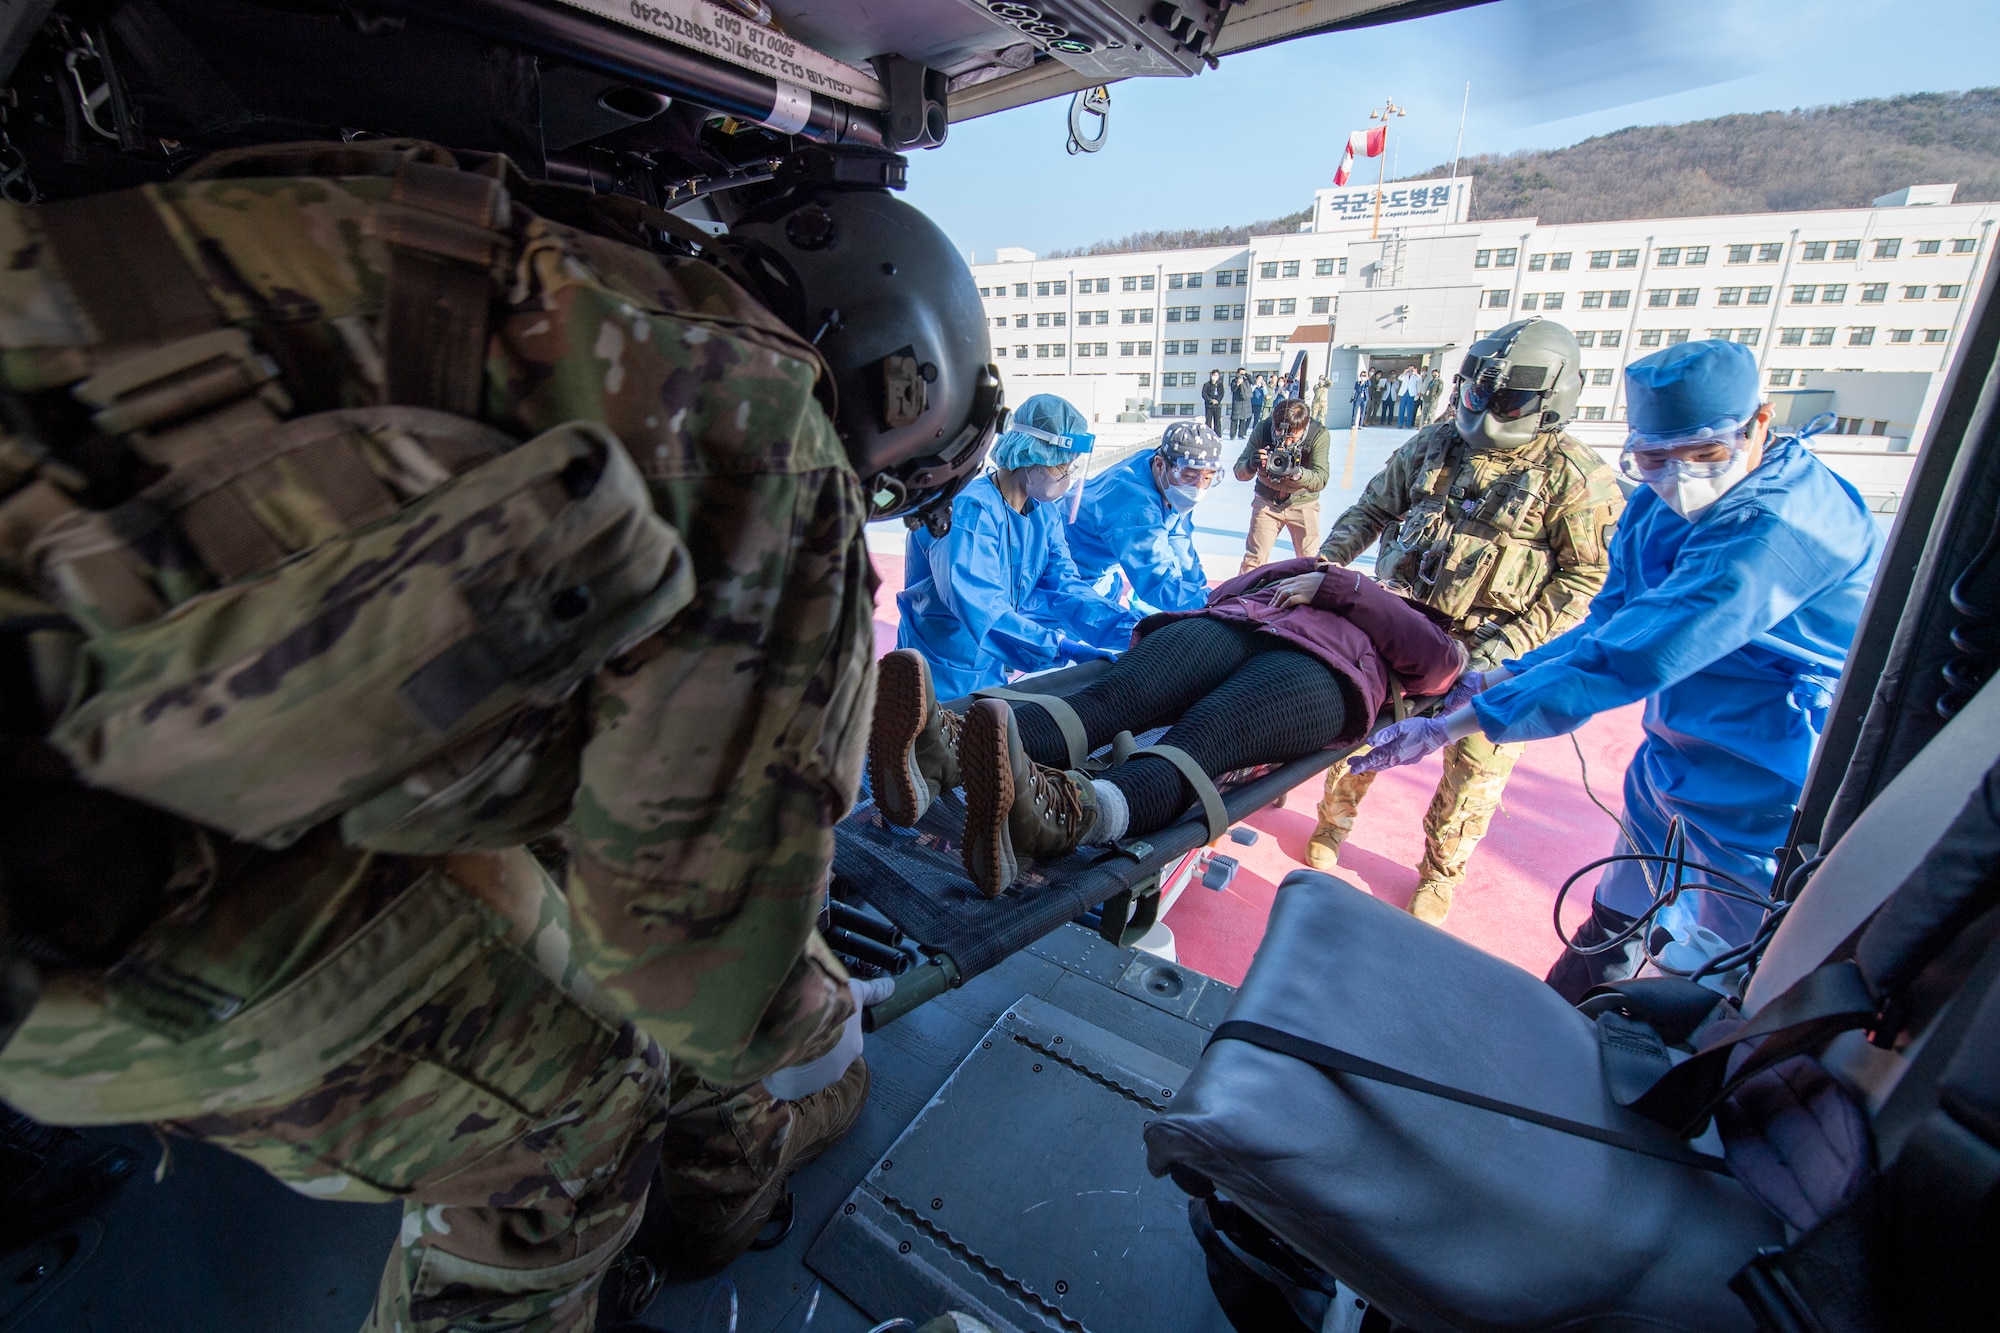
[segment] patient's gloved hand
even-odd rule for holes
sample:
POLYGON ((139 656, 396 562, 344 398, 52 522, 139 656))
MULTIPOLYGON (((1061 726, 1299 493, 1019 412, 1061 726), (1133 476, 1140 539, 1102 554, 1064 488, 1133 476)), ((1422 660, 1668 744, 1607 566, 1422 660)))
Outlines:
POLYGON ((1350 772, 1370 773, 1413 763, 1442 748, 1451 741, 1443 722, 1429 717, 1413 717, 1379 730, 1368 737, 1369 751, 1349 760, 1350 772))
POLYGON ((1059 637, 1056 648, 1057 658, 1070 663, 1077 663, 1096 660, 1115 661, 1119 654, 1112 650, 1098 647, 1063 637, 1059 637))
POLYGON ((1468 670, 1462 675, 1445 697, 1436 711, 1440 716, 1452 713, 1468 704, 1473 697, 1483 692, 1486 687, 1486 672, 1468 670))
POLYGON ((829 1087, 844 1075, 863 1051, 862 1011, 868 1006, 886 1000, 895 990, 894 978, 885 977, 866 981, 850 979, 848 983, 855 1005, 854 1011, 845 1024, 839 1041, 833 1049, 815 1060, 775 1071, 763 1079, 766 1090, 778 1100, 796 1101, 829 1087))

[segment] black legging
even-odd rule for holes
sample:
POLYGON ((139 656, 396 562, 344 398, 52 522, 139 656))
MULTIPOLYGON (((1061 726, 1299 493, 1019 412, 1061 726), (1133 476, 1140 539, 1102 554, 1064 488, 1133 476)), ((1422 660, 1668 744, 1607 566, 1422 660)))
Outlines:
MULTIPOLYGON (((1244 625, 1201 617, 1173 622, 1145 636, 1102 677, 1068 700, 1084 726, 1090 750, 1108 743, 1121 729, 1137 733, 1170 721, 1174 724, 1159 743, 1181 748, 1212 777, 1254 764, 1284 762, 1329 746, 1342 732, 1347 716, 1347 682, 1317 658, 1244 625)), ((1176 767, 1159 757, 1143 756, 1111 769, 1103 778, 1124 792, 1130 808, 1127 836, 1149 834, 1172 823, 1197 798, 1176 767)), ((1025 751, 1036 762, 1063 768, 1070 762, 1062 733, 1046 710, 1035 704, 1015 704, 1014 713, 1025 751)))

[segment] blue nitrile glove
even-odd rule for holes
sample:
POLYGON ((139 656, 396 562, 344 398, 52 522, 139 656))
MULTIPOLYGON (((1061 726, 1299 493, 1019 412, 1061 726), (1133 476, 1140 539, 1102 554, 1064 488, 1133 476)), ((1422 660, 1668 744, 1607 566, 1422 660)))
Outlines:
POLYGON ((1371 773, 1415 762, 1449 744, 1450 738, 1442 721, 1428 717, 1413 717, 1379 730, 1368 737, 1369 751, 1348 761, 1351 772, 1371 773))
POLYGON ((1062 660, 1072 663, 1100 660, 1109 662, 1117 660, 1118 652, 1065 638, 1059 638, 1056 648, 1056 654, 1062 660))

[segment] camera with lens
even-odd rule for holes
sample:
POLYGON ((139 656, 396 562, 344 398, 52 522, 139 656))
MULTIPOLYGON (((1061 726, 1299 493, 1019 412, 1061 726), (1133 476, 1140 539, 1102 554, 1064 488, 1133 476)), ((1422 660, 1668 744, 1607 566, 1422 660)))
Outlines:
POLYGON ((1289 476, 1299 472, 1302 460, 1302 446, 1296 443, 1281 443, 1272 445, 1266 452, 1265 470, 1273 476, 1289 476))

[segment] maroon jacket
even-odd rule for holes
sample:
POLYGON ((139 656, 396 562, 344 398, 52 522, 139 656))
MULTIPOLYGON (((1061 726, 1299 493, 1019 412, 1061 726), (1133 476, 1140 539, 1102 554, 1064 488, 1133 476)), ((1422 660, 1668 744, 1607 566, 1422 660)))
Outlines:
POLYGON ((1299 558, 1265 565, 1222 583, 1211 592, 1207 606, 1197 611, 1156 613, 1138 623, 1135 639, 1178 619, 1201 616, 1255 626, 1316 657, 1357 686, 1365 710, 1339 742, 1346 743, 1366 734, 1389 695, 1391 672, 1408 695, 1435 695, 1447 691, 1466 667, 1467 650, 1423 609, 1349 569, 1328 568, 1311 604, 1280 610, 1272 608, 1273 584, 1318 568, 1313 558, 1299 558))

